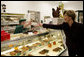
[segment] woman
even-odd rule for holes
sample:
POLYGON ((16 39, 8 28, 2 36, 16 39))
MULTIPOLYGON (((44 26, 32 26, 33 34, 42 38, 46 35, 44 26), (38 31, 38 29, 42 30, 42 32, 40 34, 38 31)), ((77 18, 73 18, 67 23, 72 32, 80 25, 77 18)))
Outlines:
POLYGON ((78 55, 79 56, 83 55, 82 50, 82 46, 83 32, 83 24, 76 23, 75 21, 76 15, 74 11, 72 10, 68 10, 64 12, 64 18, 65 22, 64 23, 59 25, 45 24, 39 24, 39 26, 43 26, 45 28, 58 29, 64 30, 66 37, 66 44, 68 48, 69 54, 69 56, 74 56, 78 55))

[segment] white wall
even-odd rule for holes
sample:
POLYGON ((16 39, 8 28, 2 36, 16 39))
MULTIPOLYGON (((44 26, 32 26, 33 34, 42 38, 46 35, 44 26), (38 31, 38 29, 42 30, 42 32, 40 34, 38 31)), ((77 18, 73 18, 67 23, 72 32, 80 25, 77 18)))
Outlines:
MULTIPOLYGON (((52 8, 55 8, 56 10, 56 6, 57 7, 59 3, 58 2, 60 1, 1 1, 1 4, 6 4, 7 9, 6 10, 7 13, 20 13, 27 14, 27 11, 30 10, 36 11, 40 11, 41 15, 41 19, 45 18, 42 16, 51 16, 52 18, 52 8)), ((66 3, 64 3, 64 8, 67 9, 79 10, 83 10, 83 1, 69 1, 66 3)))
POLYGON ((83 10, 83 1, 69 1, 64 3, 64 8, 66 9, 79 10, 83 10))
POLYGON ((43 19, 43 16, 52 16, 52 3, 51 5, 52 0, 51 2, 47 1, 1 1, 1 4, 6 4, 7 10, 6 8, 6 12, 11 13, 20 13, 27 14, 27 11, 30 10, 36 11, 40 11, 41 15, 41 19, 43 19))

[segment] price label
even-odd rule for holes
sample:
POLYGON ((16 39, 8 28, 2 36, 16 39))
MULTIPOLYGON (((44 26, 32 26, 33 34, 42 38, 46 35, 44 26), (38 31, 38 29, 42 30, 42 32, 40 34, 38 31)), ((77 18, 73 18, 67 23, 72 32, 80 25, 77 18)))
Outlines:
POLYGON ((33 49, 29 48, 29 52, 30 51, 33 49))

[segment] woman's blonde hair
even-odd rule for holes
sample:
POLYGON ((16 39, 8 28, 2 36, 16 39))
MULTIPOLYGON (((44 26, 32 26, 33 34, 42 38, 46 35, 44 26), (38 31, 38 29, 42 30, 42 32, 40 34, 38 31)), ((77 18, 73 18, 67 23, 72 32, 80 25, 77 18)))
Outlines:
POLYGON ((73 10, 68 10, 64 13, 68 16, 71 17, 73 21, 75 20, 76 16, 75 11, 73 10))

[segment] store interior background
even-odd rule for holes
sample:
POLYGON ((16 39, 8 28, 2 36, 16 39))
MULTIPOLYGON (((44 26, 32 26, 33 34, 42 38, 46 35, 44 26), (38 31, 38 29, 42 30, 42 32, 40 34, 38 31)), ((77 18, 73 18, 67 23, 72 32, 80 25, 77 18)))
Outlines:
MULTIPOLYGON (((59 2, 61 2, 61 1, 1 1, 1 4, 5 4, 6 6, 6 12, 5 13, 11 13, 11 15, 4 15, 6 16, 2 15, 0 16, 4 18, 1 19, 2 23, 1 21, 1 27, 2 25, 1 29, 6 31, 7 32, 11 34, 9 35, 14 35, 13 33, 15 29, 16 25, 18 25, 20 23, 18 21, 18 24, 17 24, 16 20, 17 22, 17 20, 14 19, 15 18, 14 17, 18 18, 17 17, 19 16, 15 16, 12 15, 15 14, 25 14, 24 18, 28 20, 26 21, 30 21, 30 19, 31 21, 30 16, 28 12, 30 10, 31 11, 35 11, 40 12, 40 18, 37 18, 41 21, 42 19, 44 22, 44 17, 46 16, 50 16, 50 19, 52 19, 55 21, 56 20, 57 21, 55 18, 54 20, 52 14, 52 9, 53 7, 56 11, 57 7, 59 7, 59 2), (11 21, 13 22, 9 22, 11 20, 9 20, 6 18, 4 17, 9 17, 10 19, 13 19, 15 20, 11 21), (6 21, 4 21, 3 23, 2 19, 7 19, 6 21), (15 23, 14 25, 14 21, 15 21, 15 23), (8 23, 7 21, 6 23, 7 20, 8 20, 8 23), (13 17, 13 18, 10 18, 12 17, 13 17), (9 32, 8 30, 9 28, 9 32)), ((62 1, 63 4, 64 4, 64 9, 67 10, 75 10, 73 11, 82 10, 83 12, 83 1, 62 1)), ((18 41, 17 40, 17 39, 22 36, 25 34, 22 35, 17 38, 18 37, 14 38, 14 37, 9 38, 13 40, 16 40, 17 42, 18 44, 18 42, 22 42, 23 40, 22 41, 18 41)), ((66 50, 66 51, 63 55, 62 53, 62 57, 64 55, 68 56, 68 51, 66 50)), ((47 30, 42 29, 44 30, 40 30, 38 31, 43 31, 43 32, 47 30)), ((2 11, 2 7, 1 9, 1 13, 3 13, 2 11)), ((7 42, 11 44, 11 41, 11 40, 10 41, 10 42, 7 42)), ((4 43, 2 48, 5 46, 4 43)), ((82 18, 83 20, 83 15, 82 18)), ((62 19, 64 20, 63 17, 62 19)), ((23 38, 25 39, 24 36, 23 38)), ((33 41, 32 38, 31 40, 33 41)), ((76 14, 78 14, 77 12, 76 14)), ((56 22, 58 23, 60 22, 56 22)), ((28 28, 30 28, 29 26, 28 28)), ((29 33, 31 33, 30 31, 29 33)), ((17 36, 18 36, 17 34, 16 37, 17 36)), ((77 18, 76 19, 77 21, 77 18)), ((8 49, 8 46, 7 47, 8 49)))
MULTIPOLYGON (((6 6, 6 13, 18 13, 25 14, 25 18, 28 20, 29 20, 28 11, 29 10, 35 11, 39 11, 40 13, 40 20, 43 20, 44 18, 44 16, 50 16, 52 19, 52 8, 55 8, 56 9, 59 4, 60 1, 1 1, 1 4, 5 4, 6 6)), ((83 1, 63 1, 64 5, 64 9, 71 9, 76 11, 77 10, 83 10, 83 1)))

